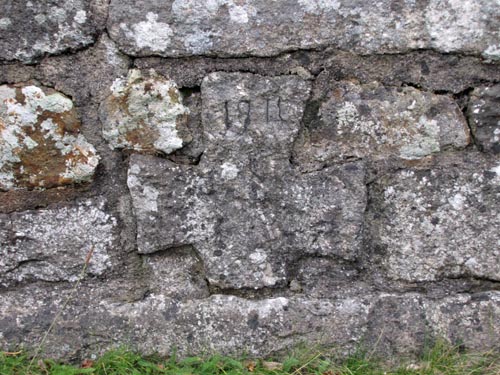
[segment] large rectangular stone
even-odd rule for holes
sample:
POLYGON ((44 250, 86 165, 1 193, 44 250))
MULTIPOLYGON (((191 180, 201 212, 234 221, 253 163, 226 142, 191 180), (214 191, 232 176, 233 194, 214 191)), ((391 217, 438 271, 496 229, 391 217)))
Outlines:
POLYGON ((374 233, 374 241, 380 261, 388 277, 393 279, 414 282, 434 281, 446 278, 469 277, 500 281, 500 264, 498 260, 500 256, 500 200, 500 161, 486 159, 476 152, 459 156, 442 158, 436 166, 422 169, 403 169, 393 175, 382 178, 375 184, 371 196, 373 200, 370 216, 374 233))
POLYGON ((443 52, 456 52, 483 55, 488 58, 499 59, 499 49, 497 31, 500 23, 495 16, 500 10, 500 5, 497 1, 485 0, 456 0, 406 1, 380 0, 375 2, 344 0, 285 0, 281 1, 253 0, 238 1, 230 0, 148 0, 138 3, 133 0, 111 0, 108 27, 111 36, 126 53, 138 56, 158 55, 165 56, 205 55, 232 56, 256 55, 261 56, 275 55, 288 50, 319 48, 329 46, 365 54, 374 53, 396 53, 419 49, 433 49, 443 52))

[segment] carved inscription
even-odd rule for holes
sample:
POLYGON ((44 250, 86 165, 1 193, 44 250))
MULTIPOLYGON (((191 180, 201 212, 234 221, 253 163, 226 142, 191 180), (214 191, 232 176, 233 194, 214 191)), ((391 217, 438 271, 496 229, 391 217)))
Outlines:
POLYGON ((278 96, 279 97, 270 97, 263 99, 250 100, 244 99, 236 101, 225 101, 224 105, 225 121, 226 129, 231 129, 240 133, 246 131, 252 121, 258 121, 268 123, 281 123, 287 121, 287 116, 283 114, 285 112, 282 98, 278 96), (264 107, 264 111, 260 110, 263 105, 264 107), (261 117, 263 112, 264 114, 263 118, 258 118, 261 117))

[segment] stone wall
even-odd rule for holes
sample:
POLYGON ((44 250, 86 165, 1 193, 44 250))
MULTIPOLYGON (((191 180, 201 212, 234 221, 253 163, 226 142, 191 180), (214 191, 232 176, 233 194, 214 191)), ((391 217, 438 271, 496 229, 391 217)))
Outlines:
POLYGON ((91 250, 92 256, 85 276, 44 347, 46 355, 74 359, 124 344, 144 352, 168 353, 174 346, 181 354, 212 351, 263 355, 284 350, 304 341, 338 348, 342 353, 367 344, 378 353, 413 355, 438 336, 474 349, 500 349, 500 2, 496 0, 109 0, 26 1, 8 0, 0 4, 0 348, 35 347, 71 291, 91 250))

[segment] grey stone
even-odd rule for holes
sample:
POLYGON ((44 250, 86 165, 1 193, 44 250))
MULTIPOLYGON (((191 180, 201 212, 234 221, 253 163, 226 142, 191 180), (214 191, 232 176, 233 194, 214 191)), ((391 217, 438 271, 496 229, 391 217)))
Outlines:
POLYGON ((422 354, 424 347, 431 344, 434 337, 432 329, 427 323, 423 304, 424 298, 421 294, 413 293, 402 294, 404 295, 384 294, 380 295, 370 312, 368 319, 368 324, 367 333, 365 337, 365 345, 370 348, 371 352, 380 355, 386 355, 390 354, 395 355, 417 356, 422 354))
POLYGON ((470 139, 468 126, 459 108, 450 97, 423 92, 412 87, 394 88, 387 88, 377 83, 362 85, 349 82, 336 82, 326 96, 325 101, 319 106, 317 123, 309 127, 303 142, 298 143, 297 158, 298 162, 317 164, 336 162, 353 158, 367 158, 375 161, 392 157, 410 160, 422 158, 449 148, 462 148, 468 145, 470 139))
POLYGON ((497 341, 500 334, 500 327, 497 322, 500 320, 500 294, 497 290, 488 292, 473 294, 463 294, 449 297, 438 300, 425 300, 423 304, 424 306, 426 319, 429 325, 433 327, 435 337, 446 337, 453 345, 461 345, 469 349, 473 348, 478 351, 496 350, 500 350, 500 343, 497 341))
POLYGON ((473 153, 465 156, 443 158, 437 165, 420 169, 403 169, 391 175, 381 178, 374 186, 371 195, 373 203, 371 221, 375 232, 373 242, 378 249, 378 255, 387 276, 392 279, 414 282, 439 280, 445 278, 471 277, 500 281, 500 264, 494 260, 500 256, 499 238, 500 222, 498 214, 500 175, 500 161, 484 159, 479 154, 473 153))
MULTIPOLYGON (((366 320, 372 304, 369 298, 352 298, 333 300, 278 297, 250 300, 228 295, 214 295, 207 298, 179 301, 160 294, 151 294, 138 302, 115 302, 102 287, 81 286, 78 292, 78 298, 72 299, 58 321, 56 327, 48 337, 44 349, 44 355, 62 358, 87 357, 98 354, 122 344, 146 354, 157 353, 168 356, 175 347, 178 354, 183 356, 199 353, 213 353, 239 355, 265 356, 300 344, 304 338, 315 343, 341 347, 346 352, 355 348, 365 331, 366 320)), ((13 347, 21 343, 30 348, 36 347, 42 335, 69 294, 69 289, 58 286, 48 290, 35 284, 28 290, 0 293, 0 346, 13 347)), ((110 287, 119 288, 119 283, 112 283, 110 287)))
POLYGON ((268 56, 291 50, 320 48, 330 46, 363 54, 378 53, 399 53, 419 49, 433 49, 442 52, 455 52, 480 55, 492 60, 499 59, 499 50, 497 33, 499 22, 495 17, 500 7, 499 3, 486 0, 432 0, 428 2, 378 0, 375 4, 371 2, 340 0, 330 1, 308 0, 291 0, 275 2, 252 0, 241 2, 230 0, 220 0, 205 2, 195 0, 143 1, 139 7, 135 1, 111 0, 108 27, 111 36, 127 54, 139 56, 157 55, 170 57, 192 55, 244 56, 252 55, 268 56))
POLYGON ((112 83, 111 94, 100 107, 101 120, 103 124, 103 135, 112 148, 129 149, 144 152, 169 154, 180 148, 192 139, 186 129, 186 115, 190 110, 182 104, 182 97, 174 82, 158 75, 154 71, 150 71, 150 76, 144 76, 140 70, 134 69, 129 71, 127 78, 119 78, 112 83))
POLYGON ((202 107, 200 90, 195 89, 184 89, 182 92, 183 104, 190 110, 185 116, 185 122, 183 122, 185 138, 187 143, 180 149, 175 151, 169 155, 169 159, 181 164, 198 164, 204 151, 203 134, 201 115, 202 107))
POLYGON ((202 257, 209 282, 214 286, 225 288, 256 288, 282 286, 287 284, 287 266, 302 253, 356 259, 363 237, 363 213, 366 202, 363 164, 357 163, 328 168, 322 171, 303 174, 293 169, 289 159, 295 136, 298 132, 302 111, 309 91, 305 82, 296 77, 267 78, 245 74, 227 74, 217 73, 208 77, 202 86, 205 151, 198 166, 180 166, 169 161, 147 156, 132 155, 130 162, 128 184, 131 193, 138 225, 138 250, 145 254, 182 245, 193 245, 202 257))
POLYGON ((360 270, 357 263, 343 261, 334 257, 325 257, 305 256, 296 262, 290 273, 294 278, 290 284, 290 289, 296 293, 298 292, 310 298, 330 298, 334 296, 337 298, 348 298, 351 296, 368 294, 372 291, 373 287, 362 280, 363 273, 367 271, 360 270))
POLYGON ((379 355, 412 356, 419 356, 437 340, 445 339, 453 345, 460 345, 463 349, 481 351, 499 349, 498 336, 500 331, 497 322, 500 316, 500 294, 495 291, 471 294, 467 293, 453 295, 438 299, 429 298, 422 294, 417 293, 395 294, 388 293, 380 295, 373 304, 367 319, 368 325, 364 341, 373 352, 379 355))
POLYGON ((88 269, 89 274, 98 276, 103 275, 112 265, 112 259, 111 254, 118 243, 117 220, 105 211, 105 202, 88 200, 71 206, 13 213, 8 215, 0 213, 0 286, 6 286, 35 281, 75 281, 79 276, 83 268, 88 253, 93 249, 92 255, 88 269))
POLYGON ((482 150, 496 154, 500 154, 500 85, 496 85, 489 87, 484 87, 476 88, 471 94, 468 110, 468 115, 475 141, 482 150))
POLYGON ((47 188, 84 182, 91 181, 99 161, 95 148, 85 138, 80 132, 80 122, 71 99, 52 89, 31 84, 0 85, 0 190, 5 190, 25 188, 47 188))
POLYGON ((472 87, 479 86, 490 80, 490 77, 500 76, 500 65, 488 63, 480 58, 472 56, 461 56, 438 53, 434 51, 428 50, 424 51, 414 51, 403 54, 394 55, 390 54, 358 56, 351 52, 337 51, 322 56, 321 60, 325 66, 316 80, 316 90, 318 94, 330 91, 337 81, 351 81, 356 80, 363 84, 367 84, 376 81, 386 86, 393 86, 397 87, 408 85, 428 91, 445 93, 464 94, 472 87))
POLYGON ((208 297, 209 293, 208 287, 203 268, 203 263, 192 247, 185 246, 163 252, 143 256, 144 268, 148 280, 148 289, 151 293, 162 294, 166 296, 177 300, 190 298, 191 299, 198 299, 208 297))
MULTIPOLYGON (((112 296, 122 283, 109 281, 106 285, 82 285, 78 290, 78 298, 71 299, 52 332, 47 338, 44 355, 59 358, 88 358, 123 344, 147 354, 151 353, 170 354, 174 347, 181 356, 199 353, 245 354, 260 357, 292 348, 305 340, 312 345, 321 344, 335 348, 344 355, 359 348, 359 342, 373 343, 372 349, 381 353, 417 353, 425 335, 430 341, 441 334, 455 344, 464 343, 466 348, 479 350, 498 348, 498 326, 494 324, 500 318, 500 299, 498 292, 456 295, 435 301, 417 293, 395 295, 387 294, 335 299, 322 299, 298 297, 279 297, 250 300, 228 295, 214 295, 207 298, 181 301, 153 293, 138 301, 121 302, 114 300, 112 296)), ((0 294, 0 346, 10 349, 22 344, 27 348, 35 348, 70 293, 70 288, 56 285, 49 288, 32 283, 28 289, 6 291, 0 294)))
POLYGON ((71 50, 79 49, 90 45, 95 41, 97 33, 103 29, 106 19, 108 2, 104 0, 74 0, 62 2, 57 4, 51 1, 7 0, 0 5, 0 30, 2 34, 0 41, 0 59, 9 60, 17 60, 27 63, 32 63, 44 55, 49 54, 58 54, 71 50))
POLYGON ((263 164, 270 164, 268 168, 274 168, 273 164, 279 165, 286 164, 290 155, 292 146, 299 131, 306 100, 308 99, 311 87, 310 82, 296 76, 263 77, 258 75, 235 73, 213 73, 205 77, 201 87, 202 95, 202 120, 204 127, 205 150, 202 162, 221 164, 225 161, 227 169, 232 162, 237 169, 255 162, 262 168, 267 169, 263 164))
POLYGON ((114 42, 108 38, 106 34, 102 34, 95 44, 88 48, 70 55, 54 56, 43 59, 40 64, 38 76, 42 82, 63 92, 74 100, 77 106, 84 106, 94 102, 98 104, 110 94, 109 89, 115 80, 127 74, 130 62, 128 57, 119 52, 114 42))

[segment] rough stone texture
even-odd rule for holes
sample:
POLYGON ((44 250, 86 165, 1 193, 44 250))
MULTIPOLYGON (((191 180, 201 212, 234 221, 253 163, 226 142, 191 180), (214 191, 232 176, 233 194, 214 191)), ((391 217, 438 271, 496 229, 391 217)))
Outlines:
POLYGON ((111 94, 106 100, 101 108, 101 117, 103 124, 103 135, 112 148, 123 148, 152 153, 157 152, 168 154, 180 148, 192 139, 185 126, 186 118, 189 109, 182 104, 182 97, 174 82, 157 75, 154 71, 150 72, 151 77, 146 77, 138 70, 130 70, 126 78, 116 80, 111 87, 111 94))
POLYGON ((40 71, 37 75, 42 82, 72 97, 77 106, 84 106, 94 102, 98 104, 110 94, 109 89, 116 78, 126 76, 130 62, 128 57, 120 53, 115 44, 104 34, 97 40, 96 44, 89 48, 68 56, 54 56, 49 58, 45 58, 40 64, 40 71))
MULTIPOLYGON (((498 326, 494 324, 500 317, 499 292, 467 294, 434 300, 417 293, 398 295, 385 294, 336 299, 321 299, 298 297, 278 297, 253 300, 227 295, 216 295, 200 300, 179 301, 160 294, 152 294, 139 301, 115 301, 112 288, 120 288, 118 284, 108 284, 108 289, 98 288, 93 285, 83 286, 79 291, 79 297, 70 303, 58 323, 58 329, 48 336, 46 353, 52 356, 70 358, 89 357, 124 343, 146 353, 157 352, 168 355, 173 344, 181 355, 212 352, 225 353, 244 352, 249 355, 262 356, 275 352, 287 350, 305 339, 331 346, 344 354, 357 348, 359 341, 378 343, 379 351, 388 354, 415 353, 423 346, 422 338, 431 339, 442 333, 450 333, 454 344, 465 343, 466 348, 498 348, 498 326), (412 318, 404 322, 404 317, 412 318)), ((41 286, 33 284, 28 290, 3 292, 0 296, 0 346, 13 348, 19 342, 36 344, 70 291, 57 285, 48 292, 41 286)))
POLYGON ((27 84, 14 85, 0 85, 0 189, 5 190, 21 188, 51 187, 83 182, 91 180, 99 161, 94 148, 79 132, 80 124, 72 101, 62 94, 51 89, 27 84))
POLYGON ((320 163, 356 158, 366 158, 378 160, 394 156, 408 160, 419 159, 447 148, 463 148, 469 144, 469 128, 457 104, 448 96, 430 94, 410 87, 394 89, 384 87, 377 83, 362 85, 349 82, 337 82, 316 113, 319 121, 308 129, 304 143, 299 145, 299 161, 312 158, 315 162, 320 163))
POLYGON ((349 0, 293 0, 281 1, 247 0, 242 2, 230 0, 213 0, 208 2, 196 0, 171 0, 167 1, 149 0, 142 2, 140 8, 135 1, 112 0, 110 4, 110 15, 108 26, 111 36, 126 53, 138 56, 156 55, 167 56, 206 55, 233 56, 246 55, 268 56, 295 49, 309 49, 331 46, 364 54, 375 53, 398 53, 418 49, 433 49, 443 52, 456 52, 480 55, 492 60, 500 58, 500 47, 497 33, 500 21, 494 16, 500 13, 500 3, 496 0, 432 0, 428 2, 380 0, 375 3, 349 0))
POLYGON ((367 319, 369 323, 365 337, 366 343, 378 353, 410 354, 419 354, 432 339, 446 337, 455 345, 460 345, 466 348, 473 347, 479 350, 496 350, 500 349, 498 341, 499 327, 495 322, 500 318, 500 293, 492 291, 484 293, 455 295, 439 299, 430 299, 421 294, 413 293, 400 295, 388 294, 381 294, 373 306, 367 319))
POLYGON ((56 3, 45 0, 40 1, 20 0, 5 0, 0 5, 0 59, 9 60, 17 60, 27 63, 32 63, 45 54, 56 54, 85 47, 94 43, 97 32, 103 29, 107 13, 107 0, 73 0, 56 3))
POLYGON ((0 350, 35 349, 71 291, 92 245, 96 246, 87 273, 48 337, 43 355, 77 362, 123 345, 148 353, 169 354, 174 347, 182 355, 218 352, 260 356, 288 352, 298 343, 323 344, 343 355, 360 347, 384 356, 414 356, 439 337, 468 349, 500 351, 499 186, 498 129, 500 0, 140 0, 4 1, 0 5, 0 350))
POLYGON ((500 293, 492 291, 473 295, 466 295, 468 294, 447 297, 441 300, 434 300, 424 301, 424 307, 428 324, 433 327, 436 336, 441 337, 448 337, 450 341, 459 344, 465 343, 465 347, 474 347, 478 350, 486 350, 490 349, 498 351, 500 347, 498 340, 500 333, 500 328, 497 322, 500 317, 500 293))
POLYGON ((166 251, 144 256, 144 269, 149 277, 148 289, 149 293, 161 294, 167 297, 177 299, 199 299, 209 296, 208 284, 205 278, 203 263, 191 246, 184 246, 174 249, 170 249, 166 251))
POLYGON ((233 74, 213 74, 207 78, 202 88, 205 137, 205 152, 199 166, 181 167, 170 162, 149 157, 132 156, 128 180, 138 221, 138 248, 140 252, 149 253, 181 245, 194 245, 204 262, 208 279, 213 285, 231 288, 253 288, 286 285, 287 264, 302 253, 337 256, 348 259, 355 259, 362 239, 362 214, 366 202, 363 165, 356 163, 303 175, 293 170, 288 160, 308 91, 306 83, 295 77, 283 77, 272 79, 249 75, 233 74), (346 208, 357 207, 354 212, 346 208))
POLYGON ((421 170, 404 169, 379 180, 374 188, 371 197, 374 201, 373 211, 374 227, 376 231, 374 241, 380 249, 381 262, 389 278, 408 281, 432 281, 444 278, 457 278, 469 275, 478 278, 500 281, 500 264, 496 261, 500 255, 500 244, 499 240, 500 220, 499 212, 500 160, 490 161, 474 155, 470 155, 461 159, 443 160, 439 166, 421 170))
POLYGON ((354 79, 364 84, 371 83, 375 81, 387 86, 410 86, 428 91, 442 93, 464 94, 472 87, 480 86, 485 81, 489 81, 491 77, 500 77, 500 68, 498 64, 487 63, 479 58, 470 56, 462 57, 452 54, 441 54, 431 51, 417 51, 400 55, 374 55, 360 56, 345 52, 338 52, 326 58, 325 69, 320 72, 316 81, 319 87, 328 93, 337 81, 354 79))
POLYGON ((485 87, 477 88, 472 92, 468 110, 468 114, 475 140, 478 145, 482 150, 496 154, 500 154, 500 85, 496 85, 491 87, 485 87))
POLYGON ((500 65, 488 63, 480 58, 471 56, 460 56, 452 54, 441 54, 430 50, 409 52, 402 54, 390 54, 360 55, 350 52, 329 48, 319 51, 297 51, 281 54, 271 59, 264 57, 230 58, 192 56, 165 60, 158 57, 138 58, 134 60, 134 65, 143 70, 154 69, 160 73, 171 78, 180 86, 192 87, 201 85, 203 78, 209 73, 220 71, 231 72, 241 71, 270 76, 295 74, 311 80, 315 78, 318 94, 330 92, 339 80, 355 80, 365 84, 376 81, 385 86, 401 86, 408 85, 425 90, 458 94, 466 92, 472 87, 482 86, 494 77, 500 77, 500 65))
POLYGON ((89 200, 73 206, 8 214, 0 214, 0 286, 6 286, 35 281, 76 281, 80 274, 86 259, 87 254, 93 249, 91 263, 88 269, 90 275, 102 275, 112 266, 110 252, 117 243, 117 220, 104 211, 104 201, 93 201, 89 200))
MULTIPOLYGON (((90 286, 80 288, 78 299, 69 304, 58 325, 66 334, 62 336, 56 331, 48 337, 46 351, 52 356, 72 358, 92 355, 124 343, 135 349, 148 353, 157 352, 168 355, 175 344, 179 354, 220 352, 230 353, 236 350, 252 355, 260 356, 286 349, 301 342, 303 338, 311 339, 320 334, 322 343, 339 346, 345 352, 353 350, 365 331, 366 321, 372 302, 364 297, 335 300, 279 297, 252 300, 226 295, 216 295, 200 300, 177 301, 160 294, 152 294, 137 302, 123 302, 113 300, 112 292, 90 286), (112 333, 109 327, 115 327, 112 333)), ((0 297, 0 346, 9 348, 19 342, 18 332, 24 332, 23 342, 35 343, 39 335, 49 326, 52 318, 70 291, 57 285, 48 293, 39 294, 43 289, 33 283, 31 290, 5 292, 0 297)), ((119 288, 115 283, 110 287, 119 288)))

